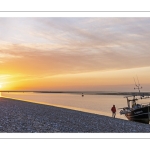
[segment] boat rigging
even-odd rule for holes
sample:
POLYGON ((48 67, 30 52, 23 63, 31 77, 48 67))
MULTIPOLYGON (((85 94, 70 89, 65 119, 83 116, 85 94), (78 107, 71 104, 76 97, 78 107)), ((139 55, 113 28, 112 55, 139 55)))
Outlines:
POLYGON ((150 102, 146 104, 140 104, 136 102, 140 99, 145 99, 150 98, 150 97, 141 93, 140 89, 142 89, 142 88, 139 82, 138 78, 137 77, 138 85, 135 80, 134 78, 134 80, 136 88, 133 89, 138 89, 138 93, 134 93, 134 94, 129 96, 125 96, 125 97, 127 100, 127 107, 119 108, 121 109, 120 113, 122 116, 122 114, 126 116, 128 120, 133 121, 149 124, 150 118, 150 102))

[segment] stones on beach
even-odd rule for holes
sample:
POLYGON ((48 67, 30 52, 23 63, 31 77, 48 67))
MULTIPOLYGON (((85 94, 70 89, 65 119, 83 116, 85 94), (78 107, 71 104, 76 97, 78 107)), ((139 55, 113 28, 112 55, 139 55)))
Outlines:
POLYGON ((2 98, 1 96, 0 101, 0 132, 9 133, 135 133, 139 133, 150 132, 150 125, 148 124, 139 123, 106 116, 99 115, 78 111, 56 107, 38 104, 27 102, 17 100, 13 100, 6 98, 2 98))

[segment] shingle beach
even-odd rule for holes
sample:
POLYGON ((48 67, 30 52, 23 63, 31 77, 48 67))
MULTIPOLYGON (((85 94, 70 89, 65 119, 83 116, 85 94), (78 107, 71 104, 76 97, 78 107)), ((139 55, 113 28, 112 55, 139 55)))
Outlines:
POLYGON ((150 125, 148 124, 144 124, 121 119, 113 118, 106 116, 99 115, 88 113, 57 107, 38 104, 11 99, 0 97, 0 132, 3 133, 149 133, 150 131, 150 125))

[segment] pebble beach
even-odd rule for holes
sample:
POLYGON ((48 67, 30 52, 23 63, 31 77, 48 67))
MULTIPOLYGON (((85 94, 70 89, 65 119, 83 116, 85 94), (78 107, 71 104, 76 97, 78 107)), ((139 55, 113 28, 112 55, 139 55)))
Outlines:
POLYGON ((39 104, 12 99, 8 98, 0 97, 0 132, 3 133, 149 133, 150 131, 150 125, 148 124, 139 123, 121 119, 100 115, 88 113, 57 107, 39 104))

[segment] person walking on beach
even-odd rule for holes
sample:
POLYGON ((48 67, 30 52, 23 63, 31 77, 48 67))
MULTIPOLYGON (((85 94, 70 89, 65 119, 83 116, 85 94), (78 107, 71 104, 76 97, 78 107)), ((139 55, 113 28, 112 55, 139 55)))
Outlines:
POLYGON ((116 108, 114 104, 113 107, 111 109, 112 113, 112 117, 116 118, 115 117, 116 113, 116 108))

